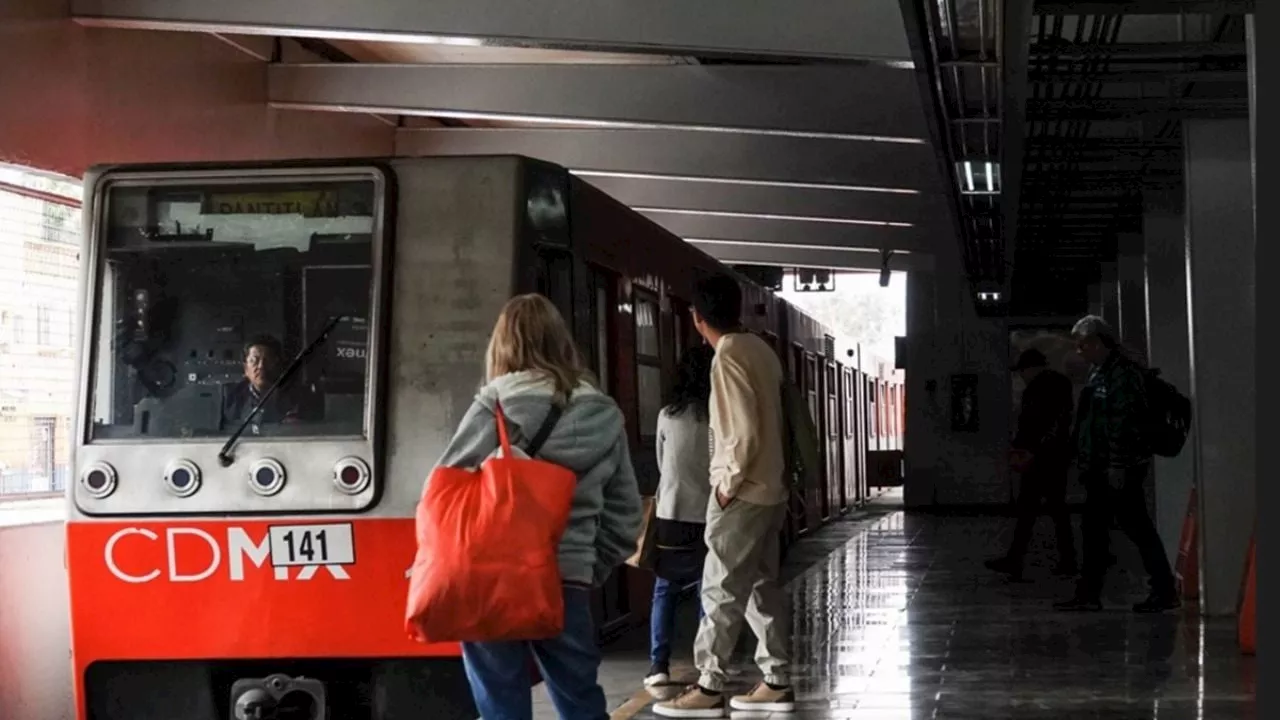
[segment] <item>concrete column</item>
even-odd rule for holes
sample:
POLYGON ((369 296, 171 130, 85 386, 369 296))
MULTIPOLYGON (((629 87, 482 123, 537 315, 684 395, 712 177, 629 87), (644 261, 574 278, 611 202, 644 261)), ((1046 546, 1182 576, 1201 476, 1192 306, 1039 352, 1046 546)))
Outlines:
POLYGON ((906 425, 908 429, 904 454, 905 472, 903 498, 906 507, 921 507, 933 504, 938 475, 938 439, 937 418, 945 404, 942 392, 941 371, 932 350, 937 331, 936 275, 932 272, 914 271, 907 274, 907 351, 906 390, 906 425))
POLYGON ((977 317, 970 286, 961 273, 953 271, 959 265, 941 261, 937 266, 948 271, 931 272, 913 271, 909 276, 907 292, 907 418, 905 504, 909 507, 979 505, 1005 505, 1011 497, 1007 457, 1011 389, 1008 322, 1003 318, 977 317), (951 412, 952 380, 956 374, 976 375, 978 390, 978 431, 961 433, 953 429, 951 412))
POLYGON ((1099 280, 1088 288, 1089 303, 1088 312, 1093 315, 1102 317, 1115 327, 1119 327, 1119 307, 1118 264, 1114 262, 1102 262, 1099 268, 1099 280))
POLYGON ((1090 284, 1087 289, 1088 304, 1087 309, 1087 313, 1091 315, 1100 316, 1103 314, 1102 296, 1102 284, 1100 282, 1090 284))
MULTIPOLYGON (((1142 234, 1125 233, 1117 237, 1116 284, 1116 308, 1113 314, 1116 319, 1116 327, 1122 344, 1133 358, 1143 364, 1147 363, 1148 353, 1147 302, 1147 283, 1142 234)), ((1146 485, 1146 498, 1149 511, 1154 518, 1157 511, 1157 499, 1154 482, 1146 485)))
POLYGON ((1188 297, 1191 332, 1192 395, 1197 412, 1195 454, 1200 504, 1202 609, 1208 615, 1227 615, 1235 612, 1249 538, 1254 530, 1256 485, 1255 250, 1252 204, 1253 192, 1251 147, 1248 120, 1194 120, 1184 123, 1188 297))
POLYGON ((1256 118, 1257 100, 1256 87, 1255 16, 1251 14, 1246 17, 1246 37, 1249 103, 1250 111, 1250 175, 1253 182, 1252 197, 1254 232, 1256 237, 1256 216, 1257 212, 1256 189, 1256 156, 1257 152, 1256 131, 1256 118))
POLYGON ((1144 258, 1144 237, 1139 234, 1126 234, 1118 238, 1117 279, 1117 308, 1115 313, 1118 318, 1117 328, 1123 343, 1137 354, 1147 355, 1147 282, 1144 258))
MULTIPOLYGON (((1146 350, 1150 366, 1159 370, 1162 377, 1190 396, 1191 389, 1189 320, 1187 307, 1188 281, 1182 200, 1179 192, 1148 196, 1144 222, 1145 272, 1147 280, 1148 321, 1148 340, 1146 350)), ((1174 458, 1156 458, 1154 464, 1154 518, 1171 563, 1176 559, 1183 521, 1187 510, 1190 493, 1195 482, 1194 436, 1183 453, 1174 458)))

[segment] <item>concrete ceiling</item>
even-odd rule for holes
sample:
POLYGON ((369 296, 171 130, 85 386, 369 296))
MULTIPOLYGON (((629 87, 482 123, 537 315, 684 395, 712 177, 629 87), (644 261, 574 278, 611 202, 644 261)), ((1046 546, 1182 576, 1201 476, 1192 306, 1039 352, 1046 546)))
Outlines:
POLYGON ((932 253, 955 250, 957 226, 946 198, 949 182, 930 137, 928 115, 898 0, 743 2, 736 0, 594 0, 433 0, 389 0, 373 4, 315 0, 302 12, 285 0, 72 0, 72 15, 85 25, 323 40, 354 62, 271 65, 268 75, 268 100, 275 107, 324 112, 360 112, 396 117, 398 155, 519 153, 559 163, 724 261, 845 268, 879 268, 882 250, 896 250, 896 268, 923 267, 932 253))

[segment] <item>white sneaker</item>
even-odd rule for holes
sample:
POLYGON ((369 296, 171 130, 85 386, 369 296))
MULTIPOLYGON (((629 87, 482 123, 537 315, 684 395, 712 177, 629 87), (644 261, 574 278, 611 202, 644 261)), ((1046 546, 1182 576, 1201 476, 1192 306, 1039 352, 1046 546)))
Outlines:
POLYGON ((664 672, 657 672, 644 678, 643 685, 646 688, 650 688, 658 686, 668 685, 670 682, 670 677, 668 673, 664 672))

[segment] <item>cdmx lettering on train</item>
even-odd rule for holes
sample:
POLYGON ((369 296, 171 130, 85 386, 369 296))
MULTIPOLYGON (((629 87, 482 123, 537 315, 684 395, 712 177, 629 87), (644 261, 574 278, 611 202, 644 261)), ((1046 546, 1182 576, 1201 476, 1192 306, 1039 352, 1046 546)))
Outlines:
POLYGON ((274 525, 254 536, 244 527, 229 525, 222 534, 195 527, 165 527, 154 530, 148 527, 130 526, 118 530, 108 538, 103 550, 103 559, 110 573, 123 582, 137 584, 164 581, 176 583, 206 581, 222 572, 229 581, 244 582, 248 568, 270 569, 275 581, 309 581, 322 572, 334 580, 344 581, 352 579, 347 569, 355 564, 352 525, 343 523, 320 525, 274 525), (163 562, 156 562, 156 548, 163 548, 163 562))

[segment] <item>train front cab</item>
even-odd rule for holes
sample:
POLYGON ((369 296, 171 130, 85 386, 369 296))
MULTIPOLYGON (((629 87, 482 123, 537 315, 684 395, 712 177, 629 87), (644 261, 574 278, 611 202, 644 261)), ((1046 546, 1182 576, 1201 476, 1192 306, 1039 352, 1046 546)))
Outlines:
MULTIPOLYGON (((513 293, 540 291, 558 303, 606 384, 620 387, 623 361, 612 349, 619 321, 617 286, 587 271, 583 234, 570 232, 570 177, 563 169, 514 156, 254 165, 109 167, 93 170, 86 183, 81 370, 75 454, 76 480, 68 490, 67 561, 70 585, 74 681, 78 720, 227 720, 254 693, 324 708, 329 719, 475 718, 456 645, 419 646, 402 629, 407 574, 414 556, 413 514, 424 480, 482 381, 484 353, 494 317, 513 293), (258 416, 241 422, 258 399, 245 385, 244 346, 267 335, 298 368, 258 416)), ((621 570, 597 594, 597 618, 605 633, 647 618, 646 580, 621 570)))

